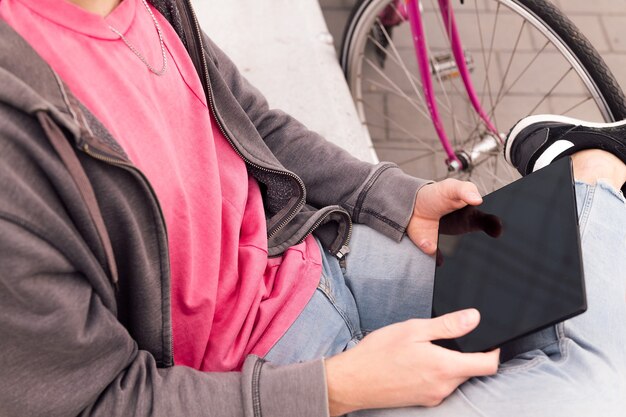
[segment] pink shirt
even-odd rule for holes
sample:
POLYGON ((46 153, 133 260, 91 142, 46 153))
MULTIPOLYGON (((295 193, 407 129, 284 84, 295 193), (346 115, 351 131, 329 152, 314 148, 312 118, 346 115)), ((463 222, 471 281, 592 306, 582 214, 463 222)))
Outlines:
POLYGON ((67 83, 73 92, 105 125, 152 184, 159 199, 168 229, 172 279, 172 313, 175 361, 201 370, 222 371, 239 369, 246 355, 252 353, 263 356, 295 320, 315 291, 321 272, 321 255, 313 237, 290 249, 280 258, 268 259, 265 217, 259 185, 247 173, 245 165, 220 132, 210 115, 199 78, 184 47, 170 25, 155 9, 151 8, 162 29, 168 62, 164 76, 155 76, 109 27, 119 30, 155 69, 161 69, 161 47, 152 19, 140 0, 125 0, 106 18, 89 13, 68 2, 57 0, 0 0, 0 16, 18 31, 67 83))

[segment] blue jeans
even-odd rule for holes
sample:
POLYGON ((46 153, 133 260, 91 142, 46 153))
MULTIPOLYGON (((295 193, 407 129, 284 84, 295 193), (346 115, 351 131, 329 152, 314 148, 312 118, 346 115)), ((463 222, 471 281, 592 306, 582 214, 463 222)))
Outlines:
MULTIPOLYGON (((502 355, 505 359, 496 375, 471 379, 462 385, 440 405, 434 408, 416 407, 399 409, 367 410, 354 413, 357 417, 430 416, 460 417, 471 416, 622 417, 626 416, 626 203, 622 195, 600 181, 596 187, 577 182, 576 190, 587 294, 588 310, 583 314, 503 346, 502 355)), ((397 243, 367 227, 356 225, 345 268, 330 254, 323 252, 323 272, 318 289, 300 316, 265 357, 272 362, 284 364, 331 356, 354 346, 369 332, 386 325, 411 318, 429 318, 430 314, 435 260, 418 250, 408 238, 397 243)))

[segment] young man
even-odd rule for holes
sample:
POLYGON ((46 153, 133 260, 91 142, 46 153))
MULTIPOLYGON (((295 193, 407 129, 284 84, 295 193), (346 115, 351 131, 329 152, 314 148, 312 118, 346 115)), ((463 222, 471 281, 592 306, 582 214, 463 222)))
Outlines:
POLYGON ((482 201, 473 184, 455 181, 431 183, 406 176, 393 164, 370 165, 355 160, 280 111, 270 110, 261 95, 241 77, 227 57, 199 31, 189 5, 184 1, 100 0, 0 0, 0 341, 0 415, 15 416, 149 416, 321 416, 355 412, 359 415, 618 415, 624 408, 625 280, 623 276, 626 206, 617 191, 626 181, 623 126, 599 128, 557 119, 518 125, 509 138, 508 158, 525 174, 550 153, 544 150, 566 132, 571 140, 577 184, 589 302, 587 313, 505 347, 506 362, 498 368, 499 351, 462 355, 431 344, 431 340, 461 336, 476 327, 480 318, 474 309, 427 320, 439 218, 452 210, 482 201))

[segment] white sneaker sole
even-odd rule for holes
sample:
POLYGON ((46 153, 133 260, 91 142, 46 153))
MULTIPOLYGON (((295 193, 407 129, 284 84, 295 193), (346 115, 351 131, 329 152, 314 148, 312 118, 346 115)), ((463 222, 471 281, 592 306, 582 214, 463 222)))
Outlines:
POLYGON ((518 122, 508 136, 505 152, 505 159, 512 164, 510 154, 512 144, 515 140, 516 136, 523 130, 533 124, 541 122, 552 122, 584 126, 592 128, 602 128, 617 127, 626 125, 626 120, 609 123, 604 123, 590 122, 565 116, 545 114, 535 115, 524 118, 518 122), (513 141, 509 139, 513 137, 513 141))

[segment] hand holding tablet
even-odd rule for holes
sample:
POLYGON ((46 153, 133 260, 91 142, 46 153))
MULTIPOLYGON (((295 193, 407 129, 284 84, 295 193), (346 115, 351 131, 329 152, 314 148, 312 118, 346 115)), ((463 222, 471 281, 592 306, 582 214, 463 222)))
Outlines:
POLYGON ((488 351, 506 342, 549 326, 586 311, 586 303, 576 206, 570 158, 565 158, 484 197, 483 205, 459 209, 441 219, 433 300, 432 316, 437 317, 450 312, 467 308, 477 308, 481 314, 481 321, 478 327, 467 335, 456 339, 435 341, 441 346, 464 352, 488 351))

